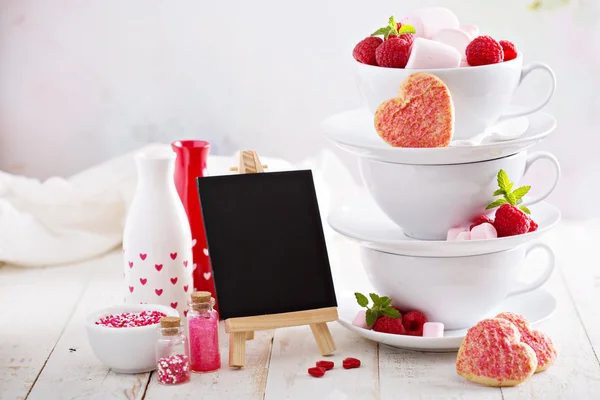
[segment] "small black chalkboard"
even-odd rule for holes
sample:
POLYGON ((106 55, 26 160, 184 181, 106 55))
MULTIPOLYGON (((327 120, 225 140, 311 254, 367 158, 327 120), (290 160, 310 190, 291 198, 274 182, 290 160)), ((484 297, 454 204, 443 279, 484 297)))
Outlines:
POLYGON ((336 298, 312 174, 310 170, 230 175, 197 178, 197 182, 220 315, 222 319, 265 315, 310 310, 337 306, 336 298))

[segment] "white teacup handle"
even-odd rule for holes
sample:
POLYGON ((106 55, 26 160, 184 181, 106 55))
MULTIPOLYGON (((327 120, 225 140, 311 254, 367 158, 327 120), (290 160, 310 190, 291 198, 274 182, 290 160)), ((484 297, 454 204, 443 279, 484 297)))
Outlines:
POLYGON ((560 179, 561 173, 561 169, 560 165, 558 161, 554 155, 548 152, 542 151, 538 151, 528 155, 525 166, 524 175, 526 175, 529 169, 533 163, 541 159, 545 159, 549 161, 553 165, 555 174, 553 183, 544 191, 540 193, 535 196, 528 198, 523 198, 523 201, 521 205, 525 206, 535 204, 543 200, 547 197, 553 192, 557 185, 560 179))
POLYGON ((548 245, 541 243, 536 243, 529 246, 529 247, 526 251, 525 260, 531 252, 537 249, 543 249, 547 253, 548 259, 546 266, 544 270, 539 277, 534 280, 533 282, 524 284, 520 284, 517 288, 509 293, 507 297, 516 295, 521 294, 532 291, 538 288, 547 282, 554 270, 555 264, 555 255, 552 249, 548 245))
POLYGON ((521 111, 517 111, 501 115, 500 119, 512 118, 526 115, 531 114, 543 108, 550 101, 554 94, 556 86, 556 78, 554 73, 548 65, 544 63, 535 62, 525 65, 522 69, 519 83, 519 87, 527 75, 528 75, 533 71, 537 69, 543 70, 548 73, 551 79, 551 86, 549 91, 543 101, 538 104, 531 107, 527 109, 521 111))

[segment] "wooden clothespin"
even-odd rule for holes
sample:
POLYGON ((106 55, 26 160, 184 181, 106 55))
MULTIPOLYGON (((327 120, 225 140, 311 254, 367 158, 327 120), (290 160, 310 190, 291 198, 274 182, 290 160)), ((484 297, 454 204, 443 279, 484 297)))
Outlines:
POLYGON ((269 167, 262 164, 255 150, 241 150, 239 153, 239 167, 231 167, 229 171, 236 171, 240 174, 260 173, 269 167))

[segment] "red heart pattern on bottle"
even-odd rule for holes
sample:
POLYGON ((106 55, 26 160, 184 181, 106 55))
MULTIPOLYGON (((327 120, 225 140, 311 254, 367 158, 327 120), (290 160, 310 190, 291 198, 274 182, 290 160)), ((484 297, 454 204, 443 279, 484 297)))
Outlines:
POLYGON ((207 273, 203 273, 203 276, 205 280, 209 280, 211 276, 211 272, 205 272, 207 273))
POLYGON ((170 256, 172 260, 175 260, 177 256, 177 252, 173 253, 170 253, 170 256))
POLYGON ((129 286, 129 290, 131 294, 134 290, 134 287, 133 286, 129 286))
POLYGON ((147 281, 147 278, 140 278, 140 283, 143 285, 145 285, 147 281))
POLYGON ((184 317, 187 317, 188 310, 187 309, 183 311, 184 315, 184 317))
POLYGON ((170 304, 172 308, 176 309, 178 304, 177 302, 173 302, 170 304))
POLYGON ((163 289, 155 289, 155 292, 157 296, 161 296, 162 292, 163 294, 163 289))
POLYGON ((177 277, 172 277, 174 278, 170 278, 171 283, 174 285, 177 283, 178 279, 177 277))
POLYGON ((157 271, 161 271, 163 267, 163 265, 161 264, 155 264, 155 268, 157 271))
POLYGON ((188 291, 188 285, 184 285, 183 288, 185 293, 186 292, 188 291))
POLYGON ((187 260, 183 262, 184 267, 186 267, 187 269, 188 261, 187 260))
POLYGON ((134 264, 132 261, 130 261, 128 262, 129 268, 132 268, 134 264))
POLYGON ((147 258, 147 254, 141 253, 139 255, 142 261, 143 261, 147 258))

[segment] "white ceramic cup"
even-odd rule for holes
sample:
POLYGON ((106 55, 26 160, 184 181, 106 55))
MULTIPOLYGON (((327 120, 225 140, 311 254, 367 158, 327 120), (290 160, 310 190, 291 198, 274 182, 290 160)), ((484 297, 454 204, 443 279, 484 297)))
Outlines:
POLYGON ((484 213, 487 205, 494 200, 493 193, 497 188, 497 173, 502 169, 506 171, 510 180, 515 182, 515 189, 534 162, 544 159, 549 161, 555 172, 554 181, 544 191, 532 186, 531 192, 538 194, 524 197, 522 205, 531 205, 541 201, 551 194, 559 181, 561 172, 559 162, 552 154, 540 151, 528 154, 524 151, 507 157, 481 162, 445 165, 414 165, 383 162, 361 157, 359 163, 362 180, 369 193, 381 210, 394 222, 403 229, 406 235, 415 239, 426 240, 445 240, 450 228, 465 225, 475 217, 484 213))
POLYGON ((554 269, 555 257, 551 248, 544 244, 537 243, 520 246, 510 250, 482 255, 446 258, 406 256, 388 253, 361 247, 361 256, 362 262, 373 288, 379 295, 391 297, 393 305, 403 311, 416 310, 423 312, 430 322, 442 322, 446 330, 465 329, 474 325, 483 318, 492 317, 499 312, 498 307, 507 297, 532 291, 543 285, 550 277, 554 269), (524 261, 530 253, 537 249, 545 250, 548 260, 546 266, 536 279, 528 283, 519 282, 519 276, 524 266, 524 261))
POLYGON ((500 63, 482 66, 441 69, 407 69, 378 67, 356 62, 356 79, 358 88, 371 112, 375 113, 380 104, 390 98, 397 97, 400 83, 411 74, 417 72, 428 72, 440 78, 450 90, 455 110, 455 124, 454 139, 469 139, 493 125, 500 117, 505 118, 527 115, 539 110, 547 104, 555 93, 556 79, 551 68, 543 63, 529 63, 523 67, 523 58, 520 54, 516 59, 500 63), (508 108, 517 89, 526 77, 534 70, 546 71, 550 78, 547 92, 537 104, 507 114, 508 108))

